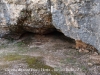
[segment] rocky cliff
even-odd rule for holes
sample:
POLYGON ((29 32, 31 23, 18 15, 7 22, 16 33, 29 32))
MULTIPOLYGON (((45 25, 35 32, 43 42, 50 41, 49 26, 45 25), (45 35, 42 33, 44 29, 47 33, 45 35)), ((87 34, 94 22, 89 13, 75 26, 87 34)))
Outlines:
POLYGON ((11 33, 11 32, 19 34, 21 34, 26 31, 32 32, 35 33, 43 34, 51 32, 55 30, 55 28, 63 33, 65 36, 70 37, 76 40, 81 40, 86 43, 92 45, 96 48, 97 48, 100 53, 100 34, 99 35, 100 31, 100 0, 0 0, 0 36, 2 36, 5 34, 11 33))

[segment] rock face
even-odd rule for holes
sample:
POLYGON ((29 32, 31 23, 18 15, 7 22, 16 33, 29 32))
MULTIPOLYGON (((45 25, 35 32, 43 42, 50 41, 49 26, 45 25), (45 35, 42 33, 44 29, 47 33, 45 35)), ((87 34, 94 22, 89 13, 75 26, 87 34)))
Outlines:
POLYGON ((91 45, 92 45, 99 50, 100 53, 100 33, 99 35, 100 31, 100 0, 52 0, 51 11, 52 9, 52 14, 53 24, 56 28, 62 30, 60 31, 66 35, 64 36, 67 36, 75 39, 76 40, 82 40, 82 41, 91 45))
POLYGON ((0 24, 2 27, 1 26, 0 31, 3 30, 1 33, 9 33, 10 32, 21 34, 26 31, 32 32, 35 33, 43 34, 48 33, 54 30, 55 29, 53 25, 52 24, 52 14, 50 12, 50 8, 49 3, 45 0, 21 0, 22 1, 18 0, 2 0, 0 3, 0 10, 1 8, 0 15, 0 22, 1 20, 0 24), (7 30, 4 32, 4 28, 8 28, 8 32, 7 30))
POLYGON ((0 5, 0 34, 2 35, 11 32, 20 33, 20 34, 24 32, 24 31, 28 31, 30 32, 43 34, 44 33, 48 33, 56 29, 61 31, 65 36, 70 37, 76 40, 81 40, 86 43, 92 45, 96 48, 97 48, 100 53, 100 34, 99 35, 100 31, 100 0, 1 0, 0 5))

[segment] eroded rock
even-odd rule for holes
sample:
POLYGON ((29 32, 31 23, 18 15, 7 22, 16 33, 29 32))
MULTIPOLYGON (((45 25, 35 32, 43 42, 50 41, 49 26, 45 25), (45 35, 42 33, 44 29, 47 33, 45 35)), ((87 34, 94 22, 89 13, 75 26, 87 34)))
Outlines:
POLYGON ((52 3, 51 8, 53 23, 53 25, 63 33, 64 33, 64 35, 72 38, 76 40, 80 40, 84 42, 93 46, 98 49, 99 53, 100 51, 100 38, 99 40, 100 34, 99 36, 100 30, 100 24, 99 26, 100 22, 100 0, 51 0, 52 3))
POLYGON ((23 1, 17 0, 1 0, 0 5, 0 27, 0 33, 1 35, 6 34, 10 32, 21 34, 26 31, 42 34, 51 32, 51 31, 55 30, 55 28, 61 32, 64 33, 65 36, 70 37, 76 40, 81 40, 81 41, 91 45, 98 49, 99 53, 100 51, 100 38, 99 40, 100 34, 99 36, 100 30, 100 0, 21 0, 23 1))
POLYGON ((2 34, 8 33, 11 32, 9 33, 16 34, 14 33, 19 34, 21 34, 25 32, 26 31, 40 34, 44 34, 49 33, 55 30, 54 26, 52 24, 52 15, 50 11, 50 7, 48 1, 44 0, 33 0, 25 1, 23 0, 23 2, 21 1, 18 2, 18 0, 12 1, 6 0, 2 0, 1 3, 0 7, 1 9, 0 16, 1 14, 0 18, 1 20, 0 25, 4 27, 0 27, 2 29, 0 29, 2 34), (6 25, 7 29, 8 27, 8 31, 4 29, 6 25), (4 32, 5 30, 5 33, 4 32))

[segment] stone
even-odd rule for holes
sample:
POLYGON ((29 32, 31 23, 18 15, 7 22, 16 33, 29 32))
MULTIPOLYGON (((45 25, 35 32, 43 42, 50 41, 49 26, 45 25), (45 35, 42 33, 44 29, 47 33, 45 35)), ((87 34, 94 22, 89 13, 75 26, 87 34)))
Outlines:
POLYGON ((100 65, 100 55, 92 55, 88 58, 90 58, 90 60, 93 64, 100 65))
POLYGON ((93 66, 93 64, 92 63, 88 63, 89 66, 93 66))
POLYGON ((98 55, 100 54, 96 52, 95 51, 93 55, 98 55))
POLYGON ((50 7, 47 4, 49 3, 45 0, 31 0, 27 1, 29 0, 25 1, 23 0, 23 2, 18 0, 13 0, 15 1, 9 0, 11 1, 7 0, 2 0, 0 3, 0 10, 1 8, 0 15, 0 26, 3 26, 1 27, 0 28, 0 34, 10 33, 15 35, 17 34, 21 34, 25 32, 26 31, 40 34, 44 34, 49 33, 55 30, 54 26, 52 24, 52 15, 50 11, 50 7), (9 29, 7 31, 5 28, 5 27, 9 29))
POLYGON ((80 40, 85 43, 94 46, 100 53, 100 24, 100 0, 20 0, 0 0, 0 35, 1 37, 6 34, 12 33, 13 34, 22 34, 26 31, 40 34, 44 34, 49 33, 55 30, 55 29, 61 32, 66 36, 76 40, 80 40))
POLYGON ((89 53, 89 50, 83 49, 79 49, 79 52, 82 53, 89 53))
POLYGON ((78 52, 82 52, 89 53, 87 52, 96 53, 98 52, 96 48, 91 45, 85 43, 80 40, 75 40, 76 44, 76 49, 80 51, 78 52))
POLYGON ((72 38, 76 40, 80 40, 85 43, 88 44, 92 45, 93 46, 100 52, 100 37, 99 39, 100 35, 100 0, 51 0, 51 8, 53 26, 54 25, 56 29, 58 29, 63 33, 64 33, 65 36, 72 38))

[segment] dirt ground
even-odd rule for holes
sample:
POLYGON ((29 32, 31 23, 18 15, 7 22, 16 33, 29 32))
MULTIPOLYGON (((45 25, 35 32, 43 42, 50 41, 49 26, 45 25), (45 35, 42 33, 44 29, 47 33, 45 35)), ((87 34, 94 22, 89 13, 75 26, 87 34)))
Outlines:
POLYGON ((8 38, 8 39, 1 38, 0 41, 0 75, 100 75, 100 62, 96 63, 95 62, 97 61, 91 61, 93 60, 89 57, 93 57, 94 54, 89 52, 80 52, 74 48, 75 44, 74 40, 71 39, 66 37, 62 34, 57 32, 53 33, 52 33, 45 35, 41 35, 29 33, 22 35, 20 39, 16 40, 8 38))

